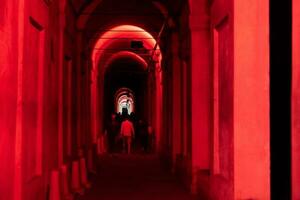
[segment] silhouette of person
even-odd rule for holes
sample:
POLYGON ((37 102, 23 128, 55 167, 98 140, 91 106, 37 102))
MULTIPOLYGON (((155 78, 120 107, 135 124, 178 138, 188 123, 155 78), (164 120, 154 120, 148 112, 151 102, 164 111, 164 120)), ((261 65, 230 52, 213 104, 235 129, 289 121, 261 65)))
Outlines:
POLYGON ((147 152, 148 146, 148 139, 147 126, 145 122, 143 120, 139 120, 139 125, 138 123, 139 129, 139 135, 142 148, 143 151, 146 152, 147 152))
POLYGON ((108 136, 107 134, 108 140, 109 152, 112 153, 115 151, 115 139, 118 133, 119 128, 119 124, 116 118, 116 116, 114 113, 111 115, 111 119, 108 125, 107 132, 108 136))
POLYGON ((124 119, 128 118, 129 114, 128 113, 128 109, 125 107, 123 107, 122 110, 122 118, 124 119))
POLYGON ((154 149, 155 139, 153 127, 149 124, 147 129, 148 137, 148 151, 153 152, 155 148, 154 149))

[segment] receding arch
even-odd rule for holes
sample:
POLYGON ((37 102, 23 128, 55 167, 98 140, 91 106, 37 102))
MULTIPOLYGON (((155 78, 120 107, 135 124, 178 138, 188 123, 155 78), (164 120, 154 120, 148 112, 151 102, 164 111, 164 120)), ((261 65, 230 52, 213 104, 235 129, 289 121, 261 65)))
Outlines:
POLYGON ((114 54, 107 59, 104 65, 104 70, 114 61, 123 58, 130 58, 135 61, 140 65, 142 66, 144 70, 146 70, 148 66, 148 65, 145 59, 136 53, 128 51, 121 51, 114 54))
MULTIPOLYGON (((146 30, 138 26, 127 24, 123 24, 112 27, 98 37, 98 39, 88 46, 91 47, 90 56, 92 66, 91 81, 92 79, 91 90, 91 118, 93 130, 92 135, 96 143, 97 133, 103 131, 103 123, 104 115, 103 111, 104 101, 101 97, 104 95, 104 77, 106 68, 112 63, 120 58, 129 58, 141 66, 146 70, 150 63, 151 59, 155 61, 150 64, 155 64, 154 68, 159 69, 161 65, 162 55, 159 45, 154 37, 146 30), (124 47, 124 38, 128 41, 136 40, 137 39, 143 42, 143 47, 146 51, 148 55, 143 55, 133 50, 116 50, 113 54, 109 56, 102 51, 103 50, 113 47, 124 47)), ((161 127, 162 97, 161 72, 156 71, 154 74, 156 81, 154 81, 155 87, 156 88, 154 96, 155 96, 154 103, 155 107, 152 114, 151 120, 156 131, 157 137, 156 142, 158 145, 160 138, 161 127)))
MULTIPOLYGON (((114 43, 116 43, 119 39, 121 40, 125 38, 129 40, 132 39, 137 39, 143 41, 144 47, 148 50, 154 50, 154 48, 156 44, 156 40, 150 33, 143 29, 137 26, 131 25, 120 25, 115 27, 114 27, 109 30, 100 36, 98 40, 95 42, 92 53, 91 57, 93 65, 93 70, 98 65, 99 59, 103 53, 103 50, 107 49, 108 47, 114 43)), ((162 58, 159 45, 158 45, 153 54, 154 55, 158 55, 159 60, 160 62, 162 58)))
POLYGON ((134 93, 131 89, 124 87, 117 90, 114 97, 115 101, 115 110, 117 113, 122 112, 122 108, 124 107, 124 104, 127 104, 125 105, 128 111, 128 114, 135 111, 135 97, 134 93))

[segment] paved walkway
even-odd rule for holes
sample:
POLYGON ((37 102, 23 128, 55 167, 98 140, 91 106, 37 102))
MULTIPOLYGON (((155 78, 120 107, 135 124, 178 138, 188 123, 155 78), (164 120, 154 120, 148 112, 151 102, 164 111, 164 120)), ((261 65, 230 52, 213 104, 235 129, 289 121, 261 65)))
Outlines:
POLYGON ((194 199, 171 174, 164 170, 163 170, 157 157, 150 155, 118 155, 113 155, 115 156, 108 155, 100 158, 98 170, 98 175, 96 176, 92 187, 83 198, 85 200, 194 200, 194 199))

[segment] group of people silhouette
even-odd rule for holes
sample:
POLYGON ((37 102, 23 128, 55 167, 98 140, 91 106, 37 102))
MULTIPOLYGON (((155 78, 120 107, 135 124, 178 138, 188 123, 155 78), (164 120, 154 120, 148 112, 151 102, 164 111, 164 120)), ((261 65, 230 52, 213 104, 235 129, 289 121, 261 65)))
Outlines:
POLYGON ((110 119, 107 123, 106 131, 108 152, 111 153, 117 153, 121 152, 126 153, 138 152, 149 153, 154 150, 154 135, 152 126, 141 119, 137 119, 137 118, 133 112, 128 115, 128 111, 125 107, 121 113, 112 113, 110 119))

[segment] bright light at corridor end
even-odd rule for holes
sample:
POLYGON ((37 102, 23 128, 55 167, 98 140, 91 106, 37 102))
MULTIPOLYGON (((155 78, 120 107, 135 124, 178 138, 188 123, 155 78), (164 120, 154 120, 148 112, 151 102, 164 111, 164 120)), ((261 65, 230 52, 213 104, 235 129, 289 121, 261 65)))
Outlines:
POLYGON ((122 113, 122 110, 125 109, 129 112, 127 113, 130 114, 135 111, 135 100, 133 91, 128 88, 120 88, 115 94, 115 111, 118 113, 122 113))
POLYGON ((133 101, 132 97, 128 97, 127 95, 123 95, 119 98, 117 108, 117 113, 122 113, 123 109, 126 109, 128 112, 128 114, 132 114, 130 113, 134 112, 134 99, 133 101))

